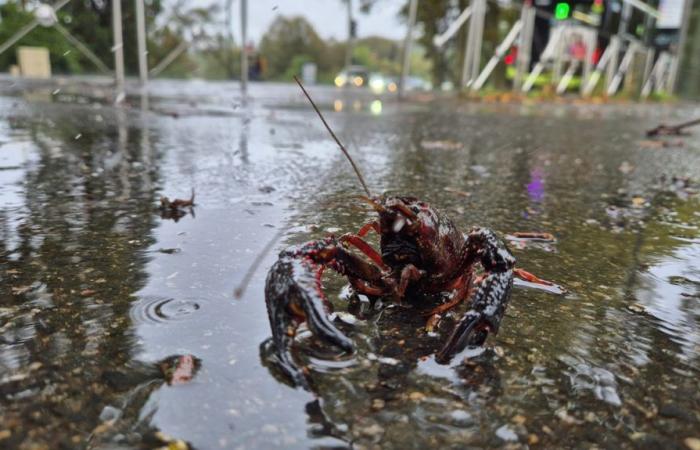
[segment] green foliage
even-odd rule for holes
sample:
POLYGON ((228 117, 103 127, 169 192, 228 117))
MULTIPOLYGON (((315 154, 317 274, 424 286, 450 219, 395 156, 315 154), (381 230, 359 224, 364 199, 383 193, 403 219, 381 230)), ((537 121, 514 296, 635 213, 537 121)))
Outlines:
POLYGON ((301 69, 304 64, 312 61, 311 56, 300 54, 302 55, 294 55, 294 56, 283 77, 286 80, 292 79, 293 76, 297 76, 301 75, 301 69))
POLYGON ((260 53, 267 61, 269 71, 267 78, 276 79, 283 77, 292 66, 293 61, 297 55, 305 55, 318 65, 319 72, 328 70, 328 62, 323 58, 325 49, 323 42, 310 24, 302 17, 287 18, 279 16, 274 21, 262 39, 260 46, 260 53))
POLYGON ((233 47, 230 43, 230 39, 220 34, 214 36, 208 41, 206 46, 202 48, 194 55, 197 64, 199 68, 198 75, 204 78, 213 79, 235 79, 240 77, 240 70, 241 52, 239 48, 233 47))
MULTIPOLYGON (((283 17, 279 16, 272 24, 261 41, 260 54, 267 62, 266 79, 281 80, 289 80, 293 74, 299 74, 302 65, 307 62, 317 63, 319 82, 330 82, 344 68, 347 44, 333 40, 323 41, 309 23, 303 17, 283 17)), ((378 72, 387 75, 397 76, 400 72, 400 45, 395 41, 380 37, 367 37, 356 41, 353 48, 352 63, 364 66, 371 72, 378 72)), ((418 64, 424 69, 425 64, 418 64)))
MULTIPOLYGON (((163 77, 195 77, 226 79, 238 78, 240 71, 240 49, 235 46, 228 34, 217 31, 222 29, 222 8, 216 4, 206 8, 197 6, 190 0, 169 0, 167 14, 162 13, 162 0, 146 0, 146 18, 148 33, 148 66, 153 68, 175 49, 187 42, 189 47, 162 73, 163 77), (157 25, 155 18, 160 14, 157 25)), ((348 43, 334 40, 322 40, 308 21, 301 17, 279 17, 272 23, 263 37, 257 55, 251 55, 251 67, 258 55, 264 69, 262 75, 263 79, 288 80, 295 74, 299 74, 304 63, 312 62, 317 65, 319 82, 331 82, 344 67, 348 43)), ((112 29, 112 0, 71 0, 58 13, 59 21, 70 33, 82 42, 110 68, 114 65, 112 29)), ((16 44, 48 47, 54 72, 76 74, 98 72, 92 62, 87 59, 53 28, 38 27, 16 44)), ((400 75, 401 59, 401 43, 380 37, 368 37, 354 41, 352 63, 363 65, 370 71, 392 76, 400 75)), ((122 6, 125 67, 128 74, 135 75, 138 71, 138 60, 135 23, 135 1, 121 1, 122 6)), ((31 11, 25 11, 21 0, 9 0, 0 6, 0 40, 6 40, 32 20, 31 11)), ((411 56, 412 74, 424 76, 434 66, 427 62, 418 46, 411 56)), ((16 50, 12 48, 0 56, 0 70, 5 70, 16 61, 16 50)))
MULTIPOLYGON (((460 51, 454 52, 454 42, 463 42, 459 35, 450 41, 446 49, 438 49, 433 42, 434 37, 445 31, 451 22, 452 14, 462 5, 456 5, 450 0, 423 0, 417 10, 416 21, 422 31, 417 41, 426 51, 426 56, 432 63, 432 76, 433 84, 438 86, 448 78, 456 79, 450 74, 455 70, 455 66, 450 67, 450 61, 459 61, 460 51)), ((402 12, 405 17, 408 13, 408 1, 402 12)))
MULTIPOLYGON (((65 5, 57 14, 60 23, 74 36, 82 42, 109 67, 113 67, 114 61, 112 50, 113 42, 111 26, 112 22, 112 8, 111 1, 81 0, 73 0, 65 5)), ((49 28, 37 27, 6 52, 0 56, 0 70, 5 70, 16 61, 15 50, 17 46, 28 45, 45 47, 49 49, 52 67, 55 72, 72 74, 97 72, 96 68, 55 29, 49 28)), ((122 1, 123 30, 125 65, 127 72, 135 74, 138 70, 138 60, 136 38, 135 1, 122 1)), ((0 16, 2 20, 0 28, 0 40, 5 41, 33 19, 31 12, 24 10, 20 1, 11 0, 0 6, 0 16)), ((153 29, 156 15, 161 12, 161 0, 146 0, 146 16, 147 28, 153 29)), ((160 42, 149 39, 148 45, 149 49, 160 49, 160 42)))
POLYGON ((400 51, 397 43, 390 40, 378 37, 371 37, 364 39, 358 40, 354 48, 352 57, 353 63, 365 66, 370 72, 379 72, 388 75, 396 76, 400 74, 400 62, 399 57, 400 51))
MULTIPOLYGON (((0 69, 6 70, 11 65, 17 63, 16 53, 15 49, 20 46, 38 46, 48 48, 52 64, 52 71, 59 73, 70 73, 80 71, 86 62, 79 53, 72 48, 58 31, 52 28, 38 27, 23 38, 12 48, 0 54, 0 69)), ((22 10, 19 4, 11 2, 0 5, 0 16, 2 20, 0 28, 0 42, 5 42, 24 26, 32 20, 32 14, 22 10)), ((60 15, 59 20, 65 17, 60 15)))

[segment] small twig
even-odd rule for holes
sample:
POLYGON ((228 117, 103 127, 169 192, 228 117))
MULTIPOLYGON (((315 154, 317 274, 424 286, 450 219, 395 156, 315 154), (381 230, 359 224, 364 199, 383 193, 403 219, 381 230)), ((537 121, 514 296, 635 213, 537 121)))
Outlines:
POLYGON ((264 258, 274 246, 277 241, 282 237, 285 232, 285 229, 280 229, 266 245, 260 253, 258 254, 239 284, 234 290, 233 294, 235 299, 240 299, 243 295, 254 274, 264 258))
POLYGON ((320 111, 298 78, 294 75, 294 79, 305 95, 320 118, 326 128, 339 147, 351 164, 360 182, 368 197, 372 197, 372 196, 360 172, 355 163, 344 146, 337 137, 328 124, 320 111))
POLYGON ((645 134, 649 137, 668 135, 676 136, 681 135, 684 129, 700 124, 700 119, 695 119, 674 126, 660 125, 653 129, 648 130, 645 134))

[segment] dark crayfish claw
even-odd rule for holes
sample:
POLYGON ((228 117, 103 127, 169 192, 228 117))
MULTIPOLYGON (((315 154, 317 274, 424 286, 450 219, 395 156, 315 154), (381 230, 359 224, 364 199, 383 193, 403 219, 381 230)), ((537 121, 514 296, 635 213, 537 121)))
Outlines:
POLYGON ((305 320, 313 335, 348 352, 353 352, 352 342, 332 324, 328 317, 324 298, 320 290, 320 283, 317 275, 319 266, 309 259, 301 258, 283 252, 279 259, 272 267, 267 278, 265 292, 266 301, 275 350, 274 356, 279 367, 295 385, 308 388, 304 373, 295 362, 291 351, 297 326, 305 320))
POLYGON ((465 313, 456 326, 444 347, 436 355, 436 361, 441 364, 446 364, 458 353, 462 351, 468 345, 478 346, 483 344, 487 337, 489 332, 497 333, 509 299, 513 281, 513 273, 511 269, 501 272, 491 273, 483 279, 473 299, 472 309, 465 313))

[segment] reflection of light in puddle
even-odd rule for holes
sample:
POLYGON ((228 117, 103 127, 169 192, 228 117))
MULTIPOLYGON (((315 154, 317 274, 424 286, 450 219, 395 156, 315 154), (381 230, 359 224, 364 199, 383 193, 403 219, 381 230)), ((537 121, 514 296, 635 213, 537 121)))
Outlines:
POLYGON ((418 360, 417 372, 426 375, 437 378, 441 378, 450 380, 456 383, 460 383, 460 378, 455 370, 461 366, 464 361, 480 356, 487 350, 483 347, 467 347, 466 349, 454 356, 450 364, 440 364, 436 362, 434 354, 424 360, 418 360))
POLYGON ((692 297, 698 294, 700 282, 700 245, 695 244, 678 248, 671 256, 659 259, 655 264, 651 265, 641 277, 640 286, 637 290, 636 297, 647 313, 662 322, 658 329, 672 337, 672 340, 681 345, 685 356, 691 358, 697 356, 697 350, 696 346, 700 344, 700 329, 695 325, 698 318, 698 309, 693 307, 693 303, 698 301, 692 297))
POLYGON ((570 368, 564 372, 569 378, 572 387, 574 391, 591 391, 596 398, 614 406, 621 406, 622 402, 617 391, 617 383, 615 375, 611 372, 601 367, 597 367, 590 365, 582 359, 567 355, 562 355, 558 359, 570 368))
POLYGON ((533 202, 539 203, 543 201, 545 193, 544 176, 543 170, 540 168, 534 168, 529 175, 531 176, 530 183, 526 187, 529 198, 533 202))
POLYGON ((344 105, 342 100, 336 99, 333 104, 334 110, 336 112, 341 112, 343 109, 344 105))
POLYGON ((379 100, 375 100, 371 103, 370 108, 370 110, 373 115, 377 115, 381 114, 382 110, 382 102, 379 100))
POLYGON ((562 295, 567 293, 566 289, 560 286, 555 284, 551 285, 544 285, 523 280, 518 278, 514 278, 514 285, 519 287, 523 287, 535 289, 548 292, 554 294, 558 295, 562 295))
POLYGON ((356 367, 358 364, 358 360, 353 355, 344 359, 343 356, 337 356, 332 359, 329 357, 324 358, 309 356, 309 368, 316 372, 325 373, 341 372, 356 367))

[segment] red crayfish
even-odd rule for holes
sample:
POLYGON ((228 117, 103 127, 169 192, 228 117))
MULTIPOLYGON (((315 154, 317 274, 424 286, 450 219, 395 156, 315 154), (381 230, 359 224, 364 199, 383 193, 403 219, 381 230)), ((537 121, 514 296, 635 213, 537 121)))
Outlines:
POLYGON ((322 290, 321 279, 324 268, 329 268, 346 277, 355 292, 374 297, 392 297, 398 302, 408 294, 419 298, 444 294, 444 302, 430 311, 428 323, 433 323, 445 312, 471 298, 471 307, 458 322, 447 341, 435 357, 438 362, 445 363, 468 345, 482 345, 490 332, 497 333, 510 297, 514 274, 533 283, 552 285, 514 266, 517 262, 504 243, 492 230, 474 227, 466 236, 458 230, 449 218, 428 204, 413 197, 403 196, 372 197, 358 169, 300 82, 295 79, 330 133, 351 163, 367 195, 363 199, 371 205, 378 214, 378 219, 363 226, 358 233, 310 241, 284 250, 269 271, 266 282, 265 297, 272 332, 273 356, 278 366, 295 385, 309 387, 305 375, 295 362, 291 350, 298 325, 305 322, 313 335, 348 352, 353 351, 353 343, 328 319, 329 305, 322 290), (373 249, 362 237, 374 230, 380 237, 380 252, 373 249), (481 264, 483 274, 476 276, 475 264, 481 264))

